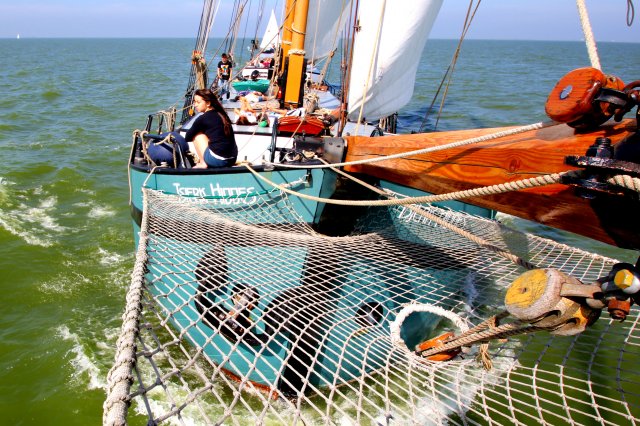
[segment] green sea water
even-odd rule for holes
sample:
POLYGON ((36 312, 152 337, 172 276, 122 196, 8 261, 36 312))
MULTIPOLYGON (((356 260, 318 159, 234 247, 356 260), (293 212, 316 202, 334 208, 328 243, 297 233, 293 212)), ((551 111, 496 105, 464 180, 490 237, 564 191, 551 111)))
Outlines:
MULTIPOLYGON (((187 83, 193 39, 30 39, 0 40, 0 183, 0 382, 0 425, 84 425, 101 423, 106 375, 112 363, 134 257, 133 237, 128 204, 127 162, 133 129, 144 127, 146 115, 179 102, 187 83)), ((590 65, 584 44, 576 42, 470 41, 465 42, 438 130, 525 124, 545 120, 544 102, 555 82, 572 69, 590 65)), ((456 40, 430 40, 422 60, 413 101, 399 113, 399 132, 417 130, 454 51, 456 40)), ((603 43, 598 46, 604 71, 628 81, 640 79, 640 44, 603 43)), ((635 254, 547 228, 515 220, 518 226, 570 244, 628 261, 635 261, 635 254)), ((435 122, 433 114, 426 125, 432 130, 435 122)), ((338 80, 336 71, 328 79, 338 80)))

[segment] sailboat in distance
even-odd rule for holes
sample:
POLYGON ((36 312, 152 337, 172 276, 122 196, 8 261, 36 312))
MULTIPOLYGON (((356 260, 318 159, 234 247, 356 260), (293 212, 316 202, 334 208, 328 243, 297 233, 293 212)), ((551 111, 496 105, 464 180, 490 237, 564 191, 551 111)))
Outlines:
MULTIPOLYGON (((538 424, 640 424, 638 359, 640 266, 584 251, 495 221, 497 211, 620 247, 640 250, 640 167, 638 121, 640 79, 628 82, 600 70, 597 62, 568 72, 551 91, 543 108, 551 121, 511 126, 403 135, 395 133, 395 113, 411 98, 421 53, 443 0, 416 0, 399 5, 383 0, 285 0, 268 90, 258 94, 234 90, 221 101, 232 121, 239 152, 237 164, 218 168, 193 168, 196 159, 184 136, 194 121, 193 98, 196 89, 217 87, 209 79, 207 40, 219 2, 206 0, 183 101, 148 117, 142 129, 134 130, 128 166, 131 215, 137 254, 114 366, 109 374, 104 424, 121 424, 132 401, 152 425, 166 420, 197 424, 538 424), (308 78, 310 64, 322 69, 340 53, 340 84, 308 78)), ((245 1, 237 2, 229 38, 217 50, 234 56, 234 79, 256 63, 257 51, 244 68, 233 50, 245 11, 256 10, 245 1)))

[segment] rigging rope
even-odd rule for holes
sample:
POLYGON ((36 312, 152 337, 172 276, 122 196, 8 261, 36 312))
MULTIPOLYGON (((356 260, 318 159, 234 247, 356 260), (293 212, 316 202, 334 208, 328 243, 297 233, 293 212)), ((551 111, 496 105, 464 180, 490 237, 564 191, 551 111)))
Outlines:
POLYGON ((594 37, 591 26, 589 18, 587 9, 585 4, 585 0, 576 0, 578 10, 588 52, 592 67, 601 70, 601 66, 594 37))
POLYGON ((498 247, 484 239, 460 228, 432 214, 425 211, 414 204, 420 204, 426 202, 416 202, 415 200, 423 197, 415 197, 413 203, 405 203, 408 199, 398 200, 395 194, 389 191, 384 191, 357 178, 337 169, 333 170, 374 192, 390 199, 380 201, 403 201, 404 206, 419 215, 424 217, 462 236, 475 243, 479 246, 487 249, 518 265, 528 269, 535 269, 536 266, 504 249, 498 247))
MULTIPOLYGON (((557 328, 557 325, 549 326, 540 326, 532 325, 518 320, 501 325, 497 325, 498 320, 506 317, 509 312, 505 312, 491 317, 474 327, 453 338, 442 345, 434 347, 420 353, 421 357, 428 357, 442 352, 446 352, 479 343, 485 343, 495 339, 503 339, 517 335, 531 333, 539 331, 548 331, 557 328)), ((489 363, 484 366, 488 369, 491 369, 490 359, 482 360, 489 363)))
POLYGON ((561 177, 566 174, 575 173, 573 172, 566 172, 521 180, 502 184, 446 194, 411 197, 399 199, 396 198, 387 200, 341 200, 318 197, 289 190, 284 187, 268 179, 259 173, 248 164, 241 164, 245 167, 261 180, 292 195, 309 200, 330 204, 350 206, 385 206, 419 204, 430 203, 451 200, 456 200, 482 195, 491 195, 528 188, 547 185, 560 182, 561 177))
MULTIPOLYGON (((532 130, 537 130, 561 124, 552 121, 541 122, 514 128, 486 135, 468 139, 444 145, 400 153, 391 155, 339 163, 331 164, 331 167, 338 167, 371 163, 429 153, 463 146, 517 134, 532 130)), ((322 165, 316 165, 298 166, 283 164, 278 165, 286 168, 325 168, 328 166, 322 165)))
MULTIPOLYGON (((204 55, 207 46, 212 24, 219 8, 220 0, 215 0, 215 7, 214 0, 205 0, 203 10, 201 17, 194 51, 192 56, 198 55, 204 55)), ((181 118, 181 122, 185 122, 189 117, 188 110, 191 106, 193 93, 196 89, 198 75, 203 75, 201 68, 203 64, 199 61, 192 58, 192 64, 188 84, 185 92, 183 108, 183 113, 181 118)))
POLYGON ((452 60, 444 74, 439 86, 429 107, 426 111, 425 116, 419 128, 419 132, 423 132, 427 122, 430 113, 436 101, 445 80, 447 80, 445 91, 441 100, 437 118, 433 130, 437 129, 438 124, 443 110, 445 102, 451 82, 454 70, 457 63, 463 42, 482 0, 479 0, 472 12, 471 11, 474 0, 470 0, 462 31, 452 60))

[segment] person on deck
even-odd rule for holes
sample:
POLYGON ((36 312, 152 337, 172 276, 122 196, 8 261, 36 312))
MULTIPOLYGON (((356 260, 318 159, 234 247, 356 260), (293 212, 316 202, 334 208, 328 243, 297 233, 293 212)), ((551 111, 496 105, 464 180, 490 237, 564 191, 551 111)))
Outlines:
POLYGON ((238 150, 231 122, 222 105, 214 93, 208 89, 197 89, 193 97, 195 109, 202 114, 195 120, 185 136, 186 141, 193 141, 199 161, 193 168, 222 167, 229 167, 236 163, 238 150))
POLYGON ((221 61, 218 62, 217 70, 218 86, 221 100, 224 94, 226 98, 229 99, 230 93, 229 87, 232 70, 232 65, 227 54, 223 53, 221 56, 221 61))
POLYGON ((275 59, 273 57, 269 60, 268 69, 268 73, 267 77, 270 81, 271 80, 273 76, 275 63, 275 59))
POLYGON ((274 97, 265 96, 264 94, 258 91, 240 91, 234 99, 235 101, 254 103, 262 102, 266 100, 273 99, 274 97))

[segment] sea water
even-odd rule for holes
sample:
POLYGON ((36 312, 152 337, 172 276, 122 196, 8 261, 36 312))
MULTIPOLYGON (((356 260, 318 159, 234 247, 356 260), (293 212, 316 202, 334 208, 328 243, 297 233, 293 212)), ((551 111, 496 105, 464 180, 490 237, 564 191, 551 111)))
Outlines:
MULTIPOLYGON (((188 80, 193 39, 28 39, 0 39, 0 202, 0 383, 0 424, 88 425, 100 423, 105 392, 106 375, 112 363, 134 257, 133 237, 128 202, 127 162, 130 152, 132 130, 144 127, 146 115, 180 102, 188 80)), ((570 70, 590 65, 585 47, 581 42, 468 41, 464 44, 436 130, 528 124, 545 120, 544 101, 555 83, 570 70)), ((418 131, 457 44, 455 40, 431 40, 423 56, 412 102, 399 113, 399 132, 418 131)), ((598 46, 604 71, 628 81, 640 79, 640 44, 603 43, 598 46)), ((628 261, 635 261, 635 254, 557 231, 516 220, 518 226, 583 248, 628 261)), ((424 131, 435 129, 438 105, 425 122, 424 131)), ((338 82, 340 76, 335 66, 328 79, 338 82)))

